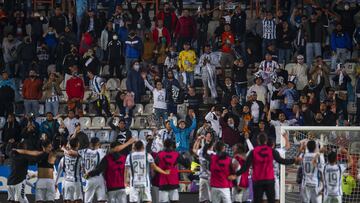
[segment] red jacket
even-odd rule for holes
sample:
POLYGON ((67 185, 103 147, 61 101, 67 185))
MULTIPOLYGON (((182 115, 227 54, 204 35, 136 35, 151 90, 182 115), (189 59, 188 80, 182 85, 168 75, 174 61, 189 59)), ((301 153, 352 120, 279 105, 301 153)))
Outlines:
POLYGON ((174 31, 175 28, 177 23, 177 17, 175 13, 173 12, 166 14, 165 15, 164 11, 162 11, 157 14, 156 18, 162 20, 164 22, 165 22, 165 18, 166 16, 170 16, 171 18, 171 23, 170 27, 169 27, 164 24, 164 27, 167 27, 168 31, 174 31))
POLYGON ((66 91, 69 100, 74 99, 72 98, 83 100, 85 88, 84 87, 84 83, 82 79, 80 77, 72 76, 68 81, 67 79, 66 86, 66 91))
POLYGON ((29 100, 40 100, 42 97, 42 88, 43 84, 42 80, 38 79, 32 80, 29 78, 27 79, 25 79, 23 83, 22 94, 23 92, 23 98, 29 100))
MULTIPOLYGON (((167 45, 171 44, 171 40, 170 33, 169 33, 167 28, 163 27, 162 30, 162 36, 166 38, 166 43, 167 45)), ((159 31, 157 27, 155 27, 155 30, 154 28, 152 32, 153 36, 153 40, 156 44, 161 43, 159 40, 159 31)))
POLYGON ((196 24, 193 18, 189 16, 190 17, 185 17, 183 16, 179 18, 175 31, 176 38, 177 37, 189 37, 194 38, 196 34, 196 24))
POLYGON ((232 49, 231 48, 232 45, 234 45, 235 41, 234 35, 230 32, 224 32, 221 37, 222 39, 222 44, 223 42, 222 48, 222 52, 227 53, 231 53, 232 49))

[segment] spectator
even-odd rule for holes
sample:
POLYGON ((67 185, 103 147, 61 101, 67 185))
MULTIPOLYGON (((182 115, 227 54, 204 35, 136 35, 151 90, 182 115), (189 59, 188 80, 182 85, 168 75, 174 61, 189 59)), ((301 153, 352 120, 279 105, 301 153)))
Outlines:
POLYGON ((109 100, 109 96, 106 87, 106 80, 103 79, 96 75, 92 71, 88 71, 87 74, 90 80, 90 86, 92 91, 92 95, 95 99, 94 103, 93 103, 96 108, 97 114, 97 116, 101 116, 103 111, 104 111, 107 117, 111 116, 109 100))
POLYGON ((178 127, 175 126, 173 122, 175 121, 171 120, 170 119, 170 124, 173 131, 175 135, 176 145, 176 151, 177 151, 181 153, 189 153, 190 148, 190 144, 189 141, 191 132, 196 128, 196 119, 194 111, 192 114, 192 123, 190 127, 186 128, 186 124, 184 120, 179 120, 178 123, 178 127))
POLYGON ((162 20, 163 23, 165 28, 167 29, 170 34, 171 34, 175 31, 177 24, 177 20, 178 20, 176 15, 174 11, 171 11, 170 4, 169 2, 165 2, 164 5, 163 11, 161 11, 156 15, 157 20, 162 20))
POLYGON ((233 73, 232 77, 234 80, 235 85, 236 93, 240 98, 240 102, 241 104, 245 104, 246 100, 247 90, 248 83, 247 74, 248 68, 245 64, 243 59, 237 59, 234 61, 233 70, 232 74, 233 73))
POLYGON ((316 14, 317 13, 311 13, 310 18, 306 24, 304 24, 305 37, 306 41, 306 62, 308 66, 309 68, 313 62, 313 58, 322 54, 321 49, 321 44, 323 40, 324 30, 323 25, 316 14))
POLYGON ((168 55, 167 56, 164 63, 164 71, 166 72, 171 71, 173 72, 173 76, 178 80, 179 79, 178 74, 177 66, 178 58, 178 53, 176 51, 176 47, 172 45, 172 46, 169 47, 168 55))
POLYGON ((178 64, 179 69, 183 77, 184 84, 185 84, 188 86, 193 86, 194 84, 194 72, 196 61, 196 55, 194 51, 190 49, 190 44, 189 42, 185 42, 183 46, 184 50, 183 50, 179 53, 178 64))
POLYGON ((209 90, 211 95, 211 99, 214 100, 218 97, 216 87, 216 66, 219 66, 217 58, 215 54, 211 52, 211 47, 209 44, 205 44, 204 51, 199 60, 199 65, 201 69, 202 80, 203 84, 203 90, 204 88, 203 95, 204 103, 206 103, 210 100, 208 98, 209 96, 209 90))
POLYGON ((290 29, 287 21, 282 22, 282 26, 278 26, 277 31, 277 37, 279 52, 279 58, 278 62, 281 63, 286 64, 291 61, 290 60, 292 55, 292 45, 293 39, 294 39, 292 30, 290 29))
POLYGON ((66 93, 68 97, 67 106, 68 104, 68 109, 74 110, 76 109, 77 111, 81 109, 82 109, 82 107, 81 102, 82 102, 84 98, 85 88, 83 79, 79 77, 78 72, 78 66, 74 65, 70 67, 71 74, 70 78, 66 81, 65 90, 66 88, 66 93))
MULTIPOLYGON (((47 70, 49 62, 49 51, 47 46, 46 43, 43 42, 38 45, 40 46, 37 46, 37 52, 38 68, 36 71, 39 73, 41 79, 43 79, 47 78, 47 70)), ((51 61, 53 61, 52 59, 51 61)))
POLYGON ((19 70, 19 75, 21 79, 25 79, 26 75, 28 72, 30 65, 34 60, 36 57, 36 50, 32 41, 30 37, 25 37, 23 41, 18 47, 16 55, 17 55, 17 59, 20 65, 19 70))
POLYGON ((19 40, 15 39, 13 35, 12 34, 8 34, 6 38, 5 36, 2 43, 3 51, 3 57, 5 68, 11 78, 15 77, 16 71, 15 66, 17 62, 16 60, 17 58, 17 49, 20 43, 21 43, 19 40))
POLYGON ((224 31, 221 36, 222 45, 221 48, 221 59, 220 63, 222 68, 222 72, 223 76, 225 74, 224 69, 225 67, 229 67, 232 66, 234 59, 232 53, 233 47, 235 43, 235 38, 232 32, 231 33, 231 28, 229 24, 225 24, 224 29, 224 31))
POLYGON ((276 29, 277 23, 275 19, 274 19, 271 11, 266 11, 265 16, 265 17, 262 21, 262 53, 264 57, 266 52, 267 51, 265 51, 268 46, 268 44, 273 43, 276 39, 276 29))
POLYGON ((50 17, 49 26, 54 28, 56 32, 56 33, 61 34, 65 31, 65 28, 67 20, 65 16, 63 14, 60 8, 58 6, 55 10, 55 16, 50 17))
POLYGON ((184 94, 182 89, 181 89, 179 81, 175 78, 173 72, 168 70, 166 79, 164 81, 164 86, 166 90, 166 97, 167 109, 169 114, 176 114, 177 112, 177 104, 179 104, 183 103, 184 98, 184 94))
POLYGON ((166 41, 166 45, 170 45, 171 43, 171 36, 167 28, 163 26, 163 20, 159 19, 158 18, 156 26, 153 30, 152 33, 153 41, 157 44, 161 43, 161 38, 164 37, 165 37, 166 41))
POLYGON ((122 73, 122 65, 121 67, 123 60, 123 47, 121 42, 116 34, 114 34, 106 47, 107 47, 108 58, 109 70, 110 77, 112 77, 114 75, 114 71, 115 73, 117 78, 123 78, 122 73))
MULTIPOLYGON (((130 130, 126 128, 126 120, 121 118, 116 127, 113 123, 114 119, 114 117, 111 117, 108 121, 107 123, 116 134, 115 140, 119 142, 120 143, 124 144, 125 143, 132 138, 132 135, 130 130)), ((130 152, 131 150, 131 146, 127 148, 127 152, 130 152)))
POLYGON ((324 62, 322 57, 321 56, 317 56, 315 62, 312 66, 309 72, 309 77, 317 84, 320 82, 319 79, 322 75, 324 79, 324 85, 325 87, 329 87, 330 85, 329 79, 330 69, 326 63, 324 62))
POLYGON ((196 114, 199 114, 199 109, 202 102, 202 99, 200 95, 196 93, 196 91, 194 87, 189 87, 188 90, 186 97, 188 105, 188 110, 191 109, 193 109, 196 114))
POLYGON ((54 115, 50 112, 47 112, 46 115, 46 119, 45 121, 41 123, 40 129, 40 133, 42 134, 46 134, 47 138, 47 139, 52 140, 58 132, 60 126, 56 119, 54 119, 54 115))
POLYGON ((222 133, 222 140, 225 144, 227 154, 230 156, 234 155, 233 154, 232 147, 237 143, 244 143, 245 140, 243 136, 241 136, 240 132, 237 125, 235 125, 235 120, 233 116, 232 115, 228 115, 228 111, 226 110, 224 110, 221 117, 220 122, 222 133))
POLYGON ((7 119, 2 130, 2 141, 6 147, 6 143, 10 142, 14 142, 13 141, 17 143, 21 141, 21 136, 20 131, 21 133, 21 128, 19 123, 16 119, 14 114, 10 113, 12 114, 8 114, 7 119))
POLYGON ((333 2, 335 3, 333 9, 340 17, 340 23, 344 29, 344 32, 346 32, 350 34, 354 33, 355 27, 356 23, 355 25, 354 17, 360 10, 360 8, 357 3, 355 8, 351 8, 349 2, 344 2, 344 10, 340 10, 338 4, 343 0, 337 0, 333 2))
POLYGON ((266 53, 265 56, 265 60, 262 61, 259 66, 259 73, 263 79, 264 85, 266 85, 271 82, 271 77, 275 72, 276 71, 280 68, 277 62, 273 60, 273 56, 269 53, 266 53))
POLYGON ((206 11, 205 7, 204 7, 197 13, 198 15, 196 21, 198 25, 197 44, 197 53, 200 54, 202 50, 203 46, 207 44, 208 36, 208 25, 211 19, 210 13, 206 11))
MULTIPOLYGON (((27 20, 27 25, 28 23, 31 27, 31 37, 33 40, 35 45, 37 45, 38 41, 42 38, 43 34, 43 25, 48 23, 47 19, 39 14, 38 12, 35 12, 32 17, 27 20)), ((53 19, 53 18, 54 17, 50 18, 53 19)))
MULTIPOLYGON (((67 43, 72 45, 76 45, 78 44, 78 40, 75 31, 76 33, 76 29, 71 28, 69 24, 68 26, 65 27, 65 31, 62 35, 61 33, 60 36, 64 36, 65 40, 66 38, 67 43)), ((77 27, 77 26, 78 25, 74 26, 77 27)))
POLYGON ((63 76, 61 74, 54 72, 53 72, 49 74, 49 78, 44 84, 42 88, 43 92, 43 97, 42 97, 45 101, 45 112, 50 112, 54 115, 58 115, 59 105, 59 100, 60 100, 59 96, 63 95, 61 90, 60 85, 63 80, 63 76))
MULTIPOLYGON (((110 20, 113 24, 114 29, 117 34, 120 28, 125 26, 126 22, 130 19, 128 13, 125 12, 120 4, 119 4, 117 5, 116 6, 115 11, 110 19, 110 20)), ((109 13, 110 15, 110 12, 109 13)))
POLYGON ((233 16, 232 14, 231 21, 231 29, 236 39, 244 43, 245 42, 246 24, 247 16, 245 12, 245 11, 242 10, 240 5, 235 8, 235 11, 233 16))
MULTIPOLYGON (((35 126, 35 122, 32 117, 29 116, 27 119, 27 123, 23 129, 21 131, 21 139, 25 140, 24 141, 25 144, 26 142, 27 149, 32 150, 37 150, 39 147, 40 138, 38 129, 36 125, 35 126)), ((47 137, 41 137, 41 140, 43 140, 47 137)))
POLYGON ((82 19, 81 23, 80 24, 80 33, 83 34, 89 32, 93 32, 95 36, 100 36, 101 28, 99 20, 96 16, 93 10, 92 9, 88 9, 87 13, 85 15, 82 19))
POLYGON ((38 74, 33 70, 29 70, 29 76, 28 78, 24 80, 22 91, 22 95, 24 99, 25 114, 27 115, 34 114, 35 116, 39 115, 39 101, 42 97, 42 88, 43 84, 42 80, 38 78, 38 74))
POLYGON ((1 97, 0 104, 0 116, 6 116, 14 112, 14 105, 15 97, 15 93, 17 89, 15 85, 14 79, 9 79, 9 73, 8 75, 7 71, 3 70, 1 74, 2 77, 0 81, 0 99, 1 97))
POLYGON ((135 61, 139 60, 142 54, 143 50, 143 44, 141 38, 137 36, 136 32, 133 30, 131 31, 130 31, 129 35, 126 41, 125 42, 125 55, 126 71, 129 72, 130 72, 132 65, 135 61))
POLYGON ((331 48, 333 55, 331 62, 331 66, 332 70, 336 70, 335 69, 337 62, 344 63, 349 59, 350 59, 352 46, 352 42, 350 38, 349 33, 343 31, 341 24, 337 24, 335 29, 331 35, 331 48))
POLYGON ((111 40, 112 40, 114 35, 116 34, 114 30, 113 29, 113 23, 110 21, 108 21, 106 26, 104 30, 101 33, 100 42, 100 46, 105 54, 104 53, 104 58, 107 58, 108 54, 108 45, 111 40))
POLYGON ((149 16, 150 4, 148 3, 145 4, 145 9, 142 4, 138 3, 135 8, 134 10, 132 7, 132 2, 129 0, 127 0, 127 6, 132 18, 132 28, 136 30, 137 34, 141 39, 144 37, 144 33, 145 31, 150 29, 151 25, 150 17, 149 16))
POLYGON ((68 110, 68 114, 67 118, 64 119, 64 124, 69 133, 69 135, 70 135, 74 134, 75 130, 75 124, 80 122, 79 121, 78 118, 75 117, 75 113, 74 110, 68 110))
POLYGON ((75 128, 73 134, 70 134, 70 139, 68 140, 72 139, 77 138, 79 143, 79 147, 78 150, 85 149, 89 147, 89 139, 87 135, 81 130, 81 126, 80 122, 77 122, 74 124, 75 128))
POLYGON ((268 91, 266 87, 263 83, 264 81, 262 77, 258 75, 256 75, 254 79, 255 84, 250 87, 247 92, 247 97, 251 96, 253 93, 254 92, 256 93, 256 98, 264 104, 265 104, 267 100, 267 93, 268 91), (257 96, 258 94, 259 96, 258 98, 257 96))
POLYGON ((299 99, 298 93, 296 89, 296 77, 294 76, 290 76, 287 84, 287 88, 284 89, 277 94, 280 96, 284 96, 285 112, 292 111, 293 106, 295 102, 299 99))
POLYGON ((264 108, 264 104, 263 102, 258 100, 257 98, 257 94, 255 91, 251 91, 253 92, 250 92, 246 106, 248 106, 251 114, 251 122, 253 126, 256 126, 259 122, 259 121, 263 119, 264 108))
POLYGON ((289 75, 295 76, 297 80, 296 79, 296 84, 297 90, 303 90, 308 81, 307 72, 308 74, 308 67, 304 62, 304 58, 302 55, 298 55, 297 58, 297 63, 290 69, 292 70, 288 70, 289 75))
POLYGON ((185 9, 182 11, 182 15, 179 19, 176 26, 175 33, 175 37, 177 40, 177 50, 180 51, 183 47, 185 43, 191 43, 194 38, 196 35, 196 24, 194 20, 190 15, 189 17, 189 10, 185 9))
POLYGON ((140 73, 140 64, 138 61, 134 61, 134 62, 130 71, 128 72, 127 77, 126 83, 127 91, 132 92, 134 93, 135 97, 135 103, 140 103, 141 96, 144 92, 144 82, 140 73))
MULTIPOLYGON (((144 67, 148 67, 151 64, 155 62, 154 56, 156 51, 156 43, 157 42, 153 41, 153 37, 150 37, 150 33, 148 31, 146 34, 145 32, 144 43, 144 49, 142 57, 142 62, 143 60, 144 67)), ((156 29, 156 28, 152 31, 154 32, 156 29)))
POLYGON ((221 89, 222 89, 223 93, 221 102, 223 105, 223 106, 227 108, 230 104, 230 102, 233 96, 236 95, 236 91, 235 86, 230 77, 226 77, 224 83, 224 84, 219 82, 218 84, 221 89))
POLYGON ((205 117, 205 119, 206 121, 211 123, 212 128, 215 132, 215 139, 218 140, 221 138, 220 117, 221 119, 222 110, 220 106, 215 106, 211 108, 210 112, 207 113, 205 117))
POLYGON ((55 50, 58 43, 58 36, 56 32, 55 33, 52 27, 48 27, 48 28, 47 32, 43 34, 44 41, 47 46, 48 50, 49 48, 50 61, 53 61, 55 58, 54 53, 55 55, 55 50))
POLYGON ((74 45, 71 49, 71 53, 67 54, 64 58, 63 65, 64 69, 60 72, 62 73, 67 72, 65 73, 69 73, 69 70, 71 66, 77 66, 77 68, 80 64, 79 63, 79 57, 77 48, 74 45))

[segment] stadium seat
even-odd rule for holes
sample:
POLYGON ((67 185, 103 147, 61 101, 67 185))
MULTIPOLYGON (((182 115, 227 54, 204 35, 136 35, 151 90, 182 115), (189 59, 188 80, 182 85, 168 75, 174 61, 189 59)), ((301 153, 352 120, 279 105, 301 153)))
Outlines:
POLYGON ((46 120, 46 117, 38 117, 34 120, 40 125, 46 120))
POLYGON ((45 115, 46 111, 45 113, 45 108, 44 104, 39 104, 39 112, 38 110, 39 115, 45 115))
POLYGON ((86 129, 92 126, 91 119, 90 117, 80 117, 79 120, 80 123, 82 128, 85 129, 86 129))
POLYGON ((134 116, 141 115, 144 113, 144 108, 142 104, 136 104, 133 110, 133 114, 134 116))
POLYGON ((142 140, 146 140, 146 138, 148 135, 152 135, 153 133, 153 131, 149 129, 144 129, 140 131, 138 137, 138 139, 142 140))
POLYGON ((111 91, 110 92, 110 101, 112 102, 116 101, 116 97, 119 91, 115 90, 111 91))
MULTIPOLYGON (((120 118, 118 117, 114 117, 113 119, 113 123, 116 127, 117 126, 120 120, 120 118)), ((108 120, 110 119, 109 117, 108 120)))
POLYGON ((92 92, 93 91, 85 91, 84 94, 84 100, 87 100, 90 96, 92 92))
POLYGON ((110 142, 110 131, 106 130, 101 130, 96 132, 96 137, 99 138, 100 142, 102 143, 106 143, 110 142))
POLYGON ((110 104, 110 112, 113 112, 118 113, 117 108, 117 106, 115 104, 111 103, 110 104))
POLYGON ((154 113, 154 111, 153 104, 151 103, 147 104, 146 104, 143 114, 144 115, 150 115, 154 113))
POLYGON ((88 136, 89 140, 94 137, 95 137, 95 132, 92 130, 83 130, 84 133, 88 136))
POLYGON ((1 130, 4 126, 6 122, 6 118, 4 117, 0 117, 0 128, 1 130))
POLYGON ((120 88, 118 88, 122 91, 126 91, 127 90, 126 83, 126 78, 125 78, 121 81, 120 86, 120 88))
POLYGON ((109 90, 115 90, 119 89, 120 85, 120 80, 116 78, 111 78, 107 81, 106 86, 106 88, 109 90))
POLYGON ((147 122, 146 118, 141 116, 138 116, 134 118, 134 121, 132 127, 134 129, 144 129, 146 127, 147 123, 147 122))
POLYGON ((136 130, 130 130, 133 138, 137 138, 138 139, 139 132, 136 130))
POLYGON ((105 118, 103 117, 94 117, 93 116, 91 125, 90 129, 102 129, 100 128, 105 127, 106 123, 105 118))
POLYGON ((177 114, 180 119, 185 119, 187 112, 187 108, 185 103, 183 104, 179 104, 177 107, 177 114))

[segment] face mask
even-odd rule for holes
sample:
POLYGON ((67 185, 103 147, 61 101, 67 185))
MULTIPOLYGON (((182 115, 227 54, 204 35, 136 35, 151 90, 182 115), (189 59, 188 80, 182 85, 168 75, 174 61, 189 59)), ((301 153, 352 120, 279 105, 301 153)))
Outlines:
POLYGON ((349 10, 350 6, 349 8, 349 5, 345 5, 344 8, 345 10, 349 10))
POLYGON ((234 124, 228 124, 230 128, 234 128, 234 124))
POLYGON ((113 40, 117 40, 118 39, 117 35, 114 35, 113 38, 113 40))
POLYGON ((304 112, 307 111, 307 108, 302 108, 303 113, 304 112))
POLYGON ((140 67, 140 65, 136 64, 134 66, 134 70, 138 71, 140 67))
POLYGON ((49 35, 54 34, 54 32, 50 32, 49 30, 48 34, 51 34, 49 35))
POLYGON ((59 128, 59 133, 62 134, 66 131, 62 128, 59 128))
POLYGON ((226 84, 226 87, 231 87, 231 82, 230 84, 226 84))

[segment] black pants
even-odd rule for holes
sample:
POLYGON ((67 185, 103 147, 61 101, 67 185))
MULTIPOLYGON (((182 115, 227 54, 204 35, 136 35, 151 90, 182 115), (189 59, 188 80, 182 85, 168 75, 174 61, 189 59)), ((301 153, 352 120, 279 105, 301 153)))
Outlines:
MULTIPOLYGON (((360 98, 357 98, 357 102, 356 107, 357 105, 356 118, 356 123, 359 124, 360 124, 360 98)), ((360 82, 359 80, 358 82, 360 82)))
POLYGON ((111 61, 113 60, 109 61, 109 71, 110 77, 113 77, 114 71, 115 73, 117 78, 122 78, 122 74, 121 65, 120 63, 113 62, 111 61))
POLYGON ((103 109, 107 117, 110 117, 112 115, 110 111, 110 107, 109 102, 106 98, 99 98, 99 99, 95 101, 96 110, 97 114, 97 116, 102 116, 102 111, 103 109))
POLYGON ((7 117, 10 113, 14 113, 14 106, 13 102, 2 101, 1 103, 0 101, 0 116, 2 116, 7 117))
POLYGON ((257 181, 253 183, 254 202, 255 203, 262 203, 263 199, 263 193, 265 192, 267 198, 267 202, 270 203, 275 203, 275 181, 257 181))

